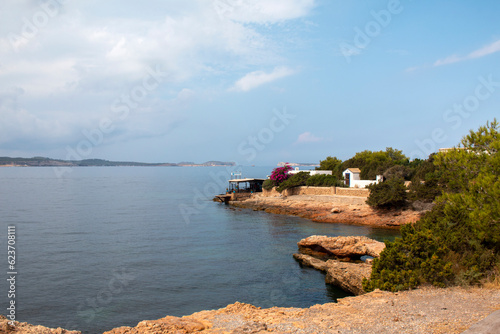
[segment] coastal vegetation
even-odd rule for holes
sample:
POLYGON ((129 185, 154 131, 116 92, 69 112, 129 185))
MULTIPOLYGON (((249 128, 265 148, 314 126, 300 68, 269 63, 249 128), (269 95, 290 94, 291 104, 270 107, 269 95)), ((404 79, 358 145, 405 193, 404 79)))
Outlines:
POLYGON ((363 282, 364 291, 371 291, 377 288, 385 290, 396 291, 415 287, 422 284, 430 284, 442 287, 453 285, 472 285, 497 279, 500 275, 500 144, 499 123, 495 120, 466 135, 458 148, 431 156, 428 160, 420 163, 419 168, 414 174, 413 183, 408 196, 412 199, 418 198, 427 201, 434 200, 435 206, 416 223, 403 226, 401 230, 401 237, 392 242, 388 242, 379 259, 374 259, 371 277, 363 282))
POLYGON ((309 173, 305 172, 300 172, 290 176, 285 180, 283 182, 279 183, 276 189, 279 193, 287 189, 295 187, 302 186, 306 185, 306 182, 309 177, 309 173))
POLYGON ((307 172, 301 172, 294 174, 287 173, 292 169, 288 164, 284 166, 275 168, 268 180, 264 181, 263 188, 270 191, 274 186, 279 193, 287 189, 295 187, 304 186, 328 187, 337 186, 344 186, 344 182, 340 180, 334 175, 311 175, 307 172))
POLYGON ((384 211, 413 208, 425 204, 429 210, 415 223, 404 225, 401 229, 401 237, 386 243, 386 247, 379 258, 374 260, 371 276, 362 283, 366 292, 378 289, 397 291, 412 288, 424 284, 442 287, 454 285, 474 285, 489 281, 500 281, 500 146, 499 123, 494 120, 465 136, 457 148, 431 154, 426 160, 416 159, 411 161, 400 151, 389 147, 384 151, 365 151, 357 153, 350 159, 343 161, 331 155, 320 162, 319 170, 332 170, 333 176, 321 175, 311 176, 307 173, 288 174, 289 167, 276 168, 268 185, 280 191, 297 186, 337 186, 343 183, 341 172, 348 168, 360 168, 362 179, 374 179, 378 175, 384 175, 385 182, 369 185, 370 193, 366 203, 375 209, 384 211))
POLYGON ((402 153, 402 151, 389 147, 384 151, 377 151, 375 152, 367 150, 357 153, 350 159, 343 161, 335 157, 329 156, 324 160, 320 161, 320 165, 316 170, 331 170, 334 176, 337 176, 340 180, 342 177, 342 172, 348 168, 358 168, 362 171, 360 177, 367 180, 371 179, 375 179, 377 175, 382 175, 392 167, 397 166, 407 167, 408 171, 404 176, 409 180, 415 167, 420 164, 420 160, 410 162, 410 159, 402 153))
POLYGON ((340 186, 341 181, 334 175, 324 175, 320 174, 318 175, 313 175, 309 177, 306 181, 306 186, 326 186, 324 187, 340 186))
POLYGON ((268 180, 264 181, 263 186, 263 188, 267 190, 271 190, 273 187, 277 187, 282 183, 288 179, 291 175, 288 172, 293 169, 290 165, 286 164, 284 166, 278 167, 274 169, 273 170, 268 180))
POLYGON ((367 199, 366 203, 372 207, 380 209, 391 209, 404 207, 407 203, 407 189, 404 182, 404 178, 397 176, 393 176, 384 182, 371 184, 367 187, 370 189, 370 194, 367 199))

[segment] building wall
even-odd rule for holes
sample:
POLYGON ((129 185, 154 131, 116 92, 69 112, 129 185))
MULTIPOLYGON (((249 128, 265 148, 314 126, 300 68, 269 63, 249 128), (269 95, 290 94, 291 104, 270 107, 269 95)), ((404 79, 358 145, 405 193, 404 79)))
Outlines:
POLYGON ((351 180, 350 187, 353 188, 364 188, 369 185, 373 183, 377 183, 377 181, 375 180, 351 180))

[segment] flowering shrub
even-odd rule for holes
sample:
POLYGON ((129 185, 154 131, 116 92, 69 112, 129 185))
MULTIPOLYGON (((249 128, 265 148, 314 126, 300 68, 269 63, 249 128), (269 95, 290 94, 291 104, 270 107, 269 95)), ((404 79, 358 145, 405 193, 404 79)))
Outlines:
POLYGON ((287 163, 286 165, 282 167, 278 167, 273 170, 271 174, 270 179, 273 183, 276 186, 280 184, 291 176, 287 173, 293 168, 289 165, 287 163))

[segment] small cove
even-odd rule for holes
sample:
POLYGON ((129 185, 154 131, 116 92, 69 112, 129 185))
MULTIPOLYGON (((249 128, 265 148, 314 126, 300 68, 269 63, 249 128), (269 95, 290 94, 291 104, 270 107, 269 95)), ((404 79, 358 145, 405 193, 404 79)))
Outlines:
MULTIPOLYGON (((305 219, 229 207, 211 201, 212 191, 224 191, 222 183, 214 181, 210 173, 224 173, 226 168, 126 167, 93 167, 89 168, 75 168, 63 178, 57 178, 52 168, 3 168, 0 172, 1 191, 0 195, 2 226, 15 225, 18 239, 18 320, 46 326, 81 330, 85 333, 99 333, 117 326, 136 325, 140 320, 161 318, 167 315, 181 316, 206 309, 220 308, 237 301, 262 306, 306 307, 319 303, 331 302, 345 295, 342 291, 324 284, 324 274, 310 268, 301 268, 292 256, 300 239, 316 234, 333 236, 364 235, 378 240, 391 239, 398 235, 397 231, 376 229, 360 226, 315 223, 305 219)), ((265 177, 273 167, 248 167, 242 171, 247 177, 265 177)), ((1 288, 6 292, 6 283, 2 281, 1 288)))

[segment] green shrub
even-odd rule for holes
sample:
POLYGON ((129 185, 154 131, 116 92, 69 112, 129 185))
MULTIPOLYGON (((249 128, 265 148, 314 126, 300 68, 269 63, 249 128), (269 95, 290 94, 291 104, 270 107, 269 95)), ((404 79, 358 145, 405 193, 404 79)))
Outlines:
POLYGON ((336 176, 332 175, 323 175, 319 174, 321 175, 314 175, 308 178, 306 182, 307 187, 308 186, 329 187, 336 186, 339 182, 336 176))
POLYGON ((384 182, 372 184, 367 187, 370 189, 370 194, 366 202, 369 206, 379 209, 387 209, 400 208, 405 206, 407 197, 406 188, 403 178, 391 178, 384 182))
POLYGON ((438 183, 438 179, 433 172, 427 176, 422 182, 418 177, 414 177, 409 187, 408 197, 412 202, 417 201, 422 201, 426 203, 431 203, 442 193, 441 188, 438 183))
POLYGON ((306 181, 310 176, 310 174, 306 172, 300 172, 296 174, 294 174, 284 181, 277 186, 276 190, 281 193, 284 190, 295 187, 299 186, 303 186, 306 185, 306 181))
POLYGON ((262 186, 263 188, 264 189, 269 191, 272 190, 272 189, 275 185, 273 181, 269 179, 268 179, 264 181, 262 186))
POLYGON ((440 240, 433 235, 432 231, 428 230, 417 230, 411 225, 405 225, 401 230, 402 237, 397 239, 393 242, 386 242, 386 247, 381 254, 380 258, 374 260, 370 280, 363 280, 363 287, 365 291, 371 291, 377 288, 384 290, 395 291, 403 290, 413 288, 422 283, 427 283, 443 287, 454 277, 451 270, 452 264, 442 258, 447 252, 447 248, 442 246, 440 240))
POLYGON ((398 165, 394 165, 386 170, 383 174, 383 175, 386 179, 397 178, 401 178, 405 180, 411 180, 412 175, 414 171, 409 167, 408 166, 398 165))

